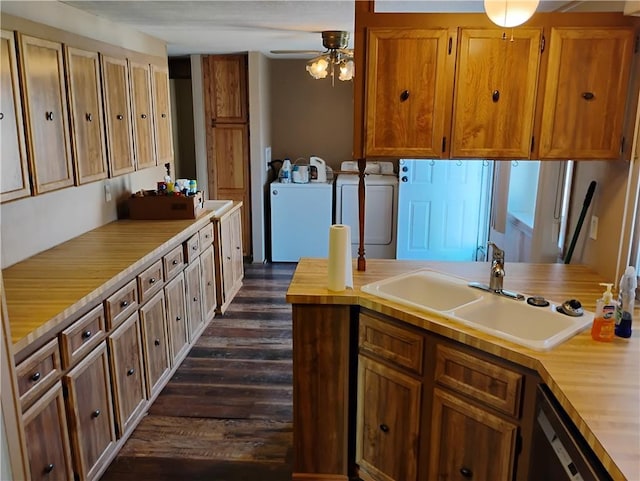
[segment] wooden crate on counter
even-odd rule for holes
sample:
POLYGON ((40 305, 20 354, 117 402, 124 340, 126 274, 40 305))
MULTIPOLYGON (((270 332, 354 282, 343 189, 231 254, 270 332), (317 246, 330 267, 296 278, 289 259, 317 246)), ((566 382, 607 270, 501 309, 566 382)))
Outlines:
POLYGON ((168 220, 195 219, 204 211, 204 198, 202 192, 198 192, 195 195, 185 196, 153 195, 138 197, 135 196, 128 199, 129 215, 130 219, 143 220, 168 220))

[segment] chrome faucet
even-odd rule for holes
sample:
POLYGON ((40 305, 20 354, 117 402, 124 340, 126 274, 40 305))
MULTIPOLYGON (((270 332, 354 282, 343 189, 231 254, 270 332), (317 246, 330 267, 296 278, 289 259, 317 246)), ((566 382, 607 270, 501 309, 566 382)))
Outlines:
POLYGON ((524 296, 521 294, 503 289, 503 282, 505 275, 504 263, 505 261, 505 254, 503 250, 499 248, 494 242, 488 242, 488 247, 492 247, 493 252, 490 270, 489 285, 476 282, 469 283, 469 286, 514 299, 519 300, 524 300, 524 296))

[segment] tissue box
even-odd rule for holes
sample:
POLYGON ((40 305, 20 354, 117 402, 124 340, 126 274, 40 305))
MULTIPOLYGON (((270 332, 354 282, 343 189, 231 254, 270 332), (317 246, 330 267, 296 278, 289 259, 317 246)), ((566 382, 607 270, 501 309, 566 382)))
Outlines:
POLYGON ((170 220, 193 219, 197 218, 203 210, 204 205, 202 192, 198 192, 194 195, 190 196, 170 196, 160 195, 156 196, 132 197, 128 199, 129 215, 130 219, 143 220, 170 220))

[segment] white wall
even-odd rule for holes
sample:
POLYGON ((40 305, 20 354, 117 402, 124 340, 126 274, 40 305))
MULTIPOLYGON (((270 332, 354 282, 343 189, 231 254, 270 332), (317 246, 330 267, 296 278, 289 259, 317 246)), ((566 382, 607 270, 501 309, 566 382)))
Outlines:
MULTIPOLYGON (((130 193, 145 188, 152 188, 165 174, 162 166, 103 181, 96 182, 2 204, 0 210, 1 267, 4 268, 17 262, 118 218, 118 206, 123 204, 130 193), (113 201, 105 202, 104 184, 109 184, 113 201)), ((164 42, 126 27, 109 22, 59 2, 24 2, 2 1, 0 8, 5 13, 114 45, 152 55, 167 56, 164 42)))

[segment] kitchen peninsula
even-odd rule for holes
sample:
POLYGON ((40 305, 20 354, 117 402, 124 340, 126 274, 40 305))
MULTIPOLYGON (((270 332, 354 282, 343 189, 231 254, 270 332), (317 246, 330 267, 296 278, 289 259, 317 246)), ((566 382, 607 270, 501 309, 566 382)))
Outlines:
MULTIPOLYGON (((450 400, 461 399, 469 413, 480 412, 481 421, 504 427, 506 460, 500 459, 500 450, 478 444, 471 449, 490 455, 491 463, 505 463, 504 479, 528 480, 531 428, 536 384, 546 384, 613 480, 640 480, 640 338, 637 327, 630 340, 617 338, 611 344, 592 341, 588 329, 547 352, 534 351, 456 323, 360 291, 363 285, 417 269, 428 268, 475 281, 486 282, 489 272, 487 263, 408 262, 370 259, 364 272, 354 270, 354 288, 339 292, 328 291, 326 259, 301 259, 287 293, 287 301, 293 305, 294 368, 294 479, 346 480, 358 468, 367 472, 363 479, 395 479, 388 474, 402 473, 406 481, 413 479, 435 479, 436 464, 448 461, 446 452, 430 439, 440 440, 440 419, 450 400), (379 424, 379 432, 367 431, 367 412, 400 412, 400 416, 379 424), (390 435, 395 440, 386 456, 381 448, 390 435), (372 374, 369 385, 364 381, 367 371, 372 374), (444 358, 445 369, 439 372, 439 365, 444 358), (393 430, 403 428, 401 437, 393 430)), ((586 266, 558 264, 513 264, 506 265, 505 288, 533 295, 541 295, 556 302, 578 298, 587 310, 594 310, 604 279, 586 266)), ((462 442, 449 451, 465 451, 462 442)), ((468 424, 455 425, 455 429, 467 429, 468 424)))

